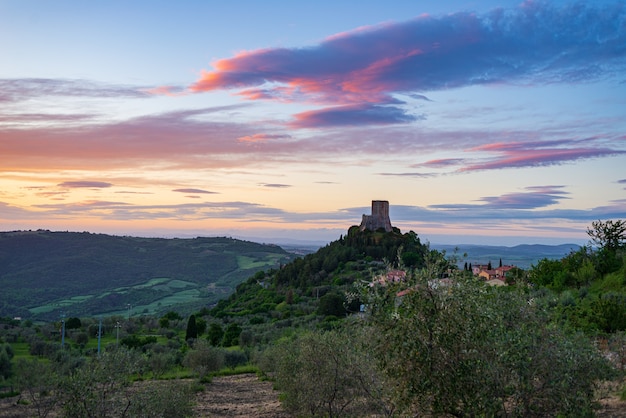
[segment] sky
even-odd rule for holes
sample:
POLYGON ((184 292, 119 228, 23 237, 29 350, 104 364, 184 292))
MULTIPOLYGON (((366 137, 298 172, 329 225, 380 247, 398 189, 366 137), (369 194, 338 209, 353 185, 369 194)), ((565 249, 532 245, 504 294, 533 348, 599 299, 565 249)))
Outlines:
POLYGON ((164 1, 0 0, 0 231, 26 230, 83 231, 121 235, 174 237, 229 236, 265 242, 299 241, 324 244, 336 239, 370 212, 371 200, 388 200, 392 225, 432 243, 494 245, 588 243, 587 229, 594 220, 626 219, 626 1, 382 1, 354 0, 302 2, 267 1, 164 1))

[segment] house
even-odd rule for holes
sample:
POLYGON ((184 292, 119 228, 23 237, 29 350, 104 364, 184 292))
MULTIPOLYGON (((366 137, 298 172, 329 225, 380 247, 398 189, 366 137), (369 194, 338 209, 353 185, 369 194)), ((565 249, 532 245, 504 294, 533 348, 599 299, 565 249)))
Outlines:
POLYGON ((389 283, 395 283, 404 282, 406 279, 406 272, 402 270, 390 270, 385 273, 377 276, 374 279, 370 284, 371 287, 377 284, 384 286, 389 283))
POLYGON ((472 271, 475 276, 483 278, 488 284, 495 285, 499 285, 506 284, 507 273, 511 270, 517 266, 511 265, 505 265, 498 267, 494 269, 488 269, 488 265, 477 265, 472 267, 472 271))

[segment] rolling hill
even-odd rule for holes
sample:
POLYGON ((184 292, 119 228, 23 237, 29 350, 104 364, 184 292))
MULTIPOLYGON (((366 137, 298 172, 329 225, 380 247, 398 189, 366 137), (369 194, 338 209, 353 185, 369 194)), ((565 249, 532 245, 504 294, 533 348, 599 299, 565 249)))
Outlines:
POLYGON ((296 256, 275 245, 261 244, 224 237, 184 239, 144 238, 98 234, 39 230, 6 232, 0 234, 0 316, 17 316, 44 320, 57 319, 60 315, 81 316, 118 313, 125 314, 156 313, 183 306, 180 310, 185 311, 212 304, 231 293, 238 284, 258 271, 277 267, 292 260, 296 256))

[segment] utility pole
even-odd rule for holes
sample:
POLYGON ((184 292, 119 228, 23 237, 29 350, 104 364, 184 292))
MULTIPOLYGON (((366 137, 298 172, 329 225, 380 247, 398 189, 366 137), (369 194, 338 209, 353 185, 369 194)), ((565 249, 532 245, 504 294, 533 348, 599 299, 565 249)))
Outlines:
POLYGON ((100 356, 101 350, 101 345, 102 327, 102 318, 101 316, 99 321, 98 336, 98 356, 100 356))
POLYGON ((61 313, 62 328, 61 329, 61 348, 64 349, 65 335, 65 313, 61 313))

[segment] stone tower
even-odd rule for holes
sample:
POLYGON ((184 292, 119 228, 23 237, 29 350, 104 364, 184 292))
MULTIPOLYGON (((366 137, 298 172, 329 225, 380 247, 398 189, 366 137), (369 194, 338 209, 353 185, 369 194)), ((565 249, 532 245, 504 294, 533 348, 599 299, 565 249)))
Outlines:
POLYGON ((367 230, 375 231, 382 227, 387 232, 392 232, 392 227, 389 215, 389 201, 374 200, 372 203, 371 215, 367 215, 363 214, 361 224, 359 229, 362 231, 367 230))

